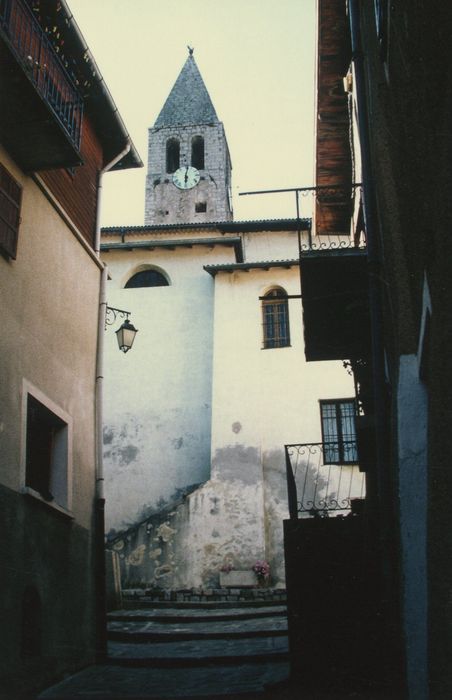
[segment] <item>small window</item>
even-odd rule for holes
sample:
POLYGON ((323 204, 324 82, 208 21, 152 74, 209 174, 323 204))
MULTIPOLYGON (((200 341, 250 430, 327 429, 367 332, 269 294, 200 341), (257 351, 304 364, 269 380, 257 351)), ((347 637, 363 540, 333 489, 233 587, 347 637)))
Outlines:
POLYGON ((206 212, 207 208, 206 202, 198 202, 196 203, 195 204, 195 212, 198 213, 206 212))
POLYGON ((148 270, 143 270, 137 273, 130 278, 125 285, 125 288, 138 288, 147 287, 168 286, 168 281, 163 274, 156 270, 152 269, 146 269, 148 270))
POLYGON ((15 259, 17 250, 17 243, 20 220, 20 212, 22 193, 22 188, 10 174, 2 164, 0 164, 0 250, 9 257, 15 259))
POLYGON ((169 138, 166 143, 166 173, 173 173, 179 168, 180 164, 180 144, 178 139, 174 138, 169 138))
POLYGON ((263 324, 263 348, 276 348, 290 346, 290 340, 289 317, 287 294, 283 289, 273 289, 268 292, 262 302, 263 324))
POLYGON ((191 159, 191 165, 199 170, 204 169, 204 138, 201 136, 195 136, 192 138, 191 159))
POLYGON ((353 464, 358 462, 355 424, 356 406, 354 398, 341 400, 322 400, 320 403, 322 430, 322 438, 324 453, 324 464, 353 464))
POLYGON ((64 508, 68 508, 68 427, 67 423, 29 393, 27 401, 26 456, 25 486, 40 494, 42 498, 50 502, 54 501, 64 508))

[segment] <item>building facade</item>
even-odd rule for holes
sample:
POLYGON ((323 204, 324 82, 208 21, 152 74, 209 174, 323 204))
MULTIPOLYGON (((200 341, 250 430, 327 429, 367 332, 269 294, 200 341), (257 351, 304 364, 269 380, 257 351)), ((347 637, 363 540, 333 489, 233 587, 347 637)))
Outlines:
POLYGON ((339 361, 308 366, 304 360, 300 302, 299 247, 310 245, 310 220, 233 221, 228 195, 230 164, 224 133, 193 58, 190 54, 150 136, 146 225, 103 229, 101 254, 110 271, 109 298, 114 305, 131 310, 139 332, 133 351, 135 361, 127 366, 108 348, 104 433, 109 547, 117 552, 122 565, 123 585, 158 586, 163 588, 218 587, 221 575, 231 569, 250 572, 257 559, 269 561, 272 586, 284 586, 284 567, 282 522, 287 513, 285 444, 299 441, 322 442, 321 399, 347 400, 353 393, 353 381, 339 361), (204 169, 193 147, 193 139, 204 139, 204 169), (169 213, 162 216, 156 196, 164 200, 169 213), (195 211, 201 197, 207 202, 205 213, 195 211), (180 158, 173 162, 173 147, 180 158))
POLYGON ((87 48, 66 3, 35 3, 7 0, 0 9, 0 48, 3 96, 0 123, 0 288, 2 324, 0 390, 1 435, 0 492, 2 517, 1 646, 1 687, 6 697, 20 697, 93 660, 100 644, 97 613, 99 565, 96 558, 98 530, 94 526, 96 498, 96 419, 95 385, 100 293, 104 266, 96 252, 97 184, 101 171, 123 151, 119 168, 134 167, 141 163, 131 143, 125 153, 128 136, 106 88, 92 74, 98 70, 91 56, 85 57, 87 48), (82 94, 80 87, 91 75, 91 84, 82 94))
MULTIPOLYGON (((368 247, 364 262, 356 255, 347 262, 340 251, 315 263, 306 256, 301 257, 306 346, 310 360, 348 355, 352 359, 359 411, 357 419, 358 458, 366 476, 367 495, 363 522, 366 558, 371 576, 363 581, 368 611, 357 634, 370 645, 360 665, 348 668, 348 683, 357 678, 372 692, 420 699, 449 697, 452 688, 450 671, 451 629, 449 609, 451 542, 445 498, 449 492, 450 431, 446 430, 450 408, 451 363, 449 198, 451 137, 446 125, 450 108, 450 57, 446 48, 451 14, 441 3, 342 2, 318 0, 317 145, 318 219, 327 231, 346 211, 352 235, 357 239, 365 235, 368 247), (323 331, 333 315, 339 327, 348 330, 338 345, 336 334, 323 331)), ((338 660, 332 647, 328 660, 330 667, 338 660)), ((317 610, 323 609, 323 600, 317 600, 317 610)))

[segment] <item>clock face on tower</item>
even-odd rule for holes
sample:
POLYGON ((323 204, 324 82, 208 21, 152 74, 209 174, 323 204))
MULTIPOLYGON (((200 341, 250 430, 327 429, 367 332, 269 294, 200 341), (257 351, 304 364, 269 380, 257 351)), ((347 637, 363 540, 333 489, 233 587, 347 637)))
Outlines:
POLYGON ((180 189, 190 189, 197 185, 200 179, 200 175, 199 171, 195 168, 191 166, 184 166, 179 168, 174 172, 172 180, 174 185, 180 189))

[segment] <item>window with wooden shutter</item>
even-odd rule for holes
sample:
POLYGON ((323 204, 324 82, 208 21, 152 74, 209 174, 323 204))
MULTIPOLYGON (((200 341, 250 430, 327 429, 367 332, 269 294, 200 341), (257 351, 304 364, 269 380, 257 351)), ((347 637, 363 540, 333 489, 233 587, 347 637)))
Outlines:
POLYGON ((0 162, 0 251, 14 259, 16 258, 18 233, 20 221, 20 212, 22 192, 22 188, 0 162))

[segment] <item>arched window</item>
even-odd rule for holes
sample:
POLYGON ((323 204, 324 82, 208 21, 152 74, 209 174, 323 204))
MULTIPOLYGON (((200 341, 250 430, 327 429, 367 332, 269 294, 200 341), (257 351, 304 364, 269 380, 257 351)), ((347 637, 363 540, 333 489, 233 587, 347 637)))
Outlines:
POLYGON ((287 294, 282 288, 275 288, 267 292, 262 302, 263 326, 263 348, 276 348, 290 346, 290 335, 288 305, 287 294))
POLYGON ((133 288, 150 287, 165 286, 169 285, 168 281, 162 273, 153 269, 147 269, 136 273, 129 279, 125 285, 125 288, 133 288))
POLYGON ((179 168, 180 164, 180 144, 178 138, 169 138, 166 143, 166 169, 167 173, 173 173, 179 168))
POLYGON ((191 150, 191 165, 198 169, 204 169, 204 138, 200 135, 192 137, 191 150))
POLYGON ((42 621, 41 616, 41 602, 39 594, 35 587, 31 586, 27 586, 24 591, 22 601, 22 609, 21 650, 21 657, 28 657, 39 656, 41 652, 42 621))

